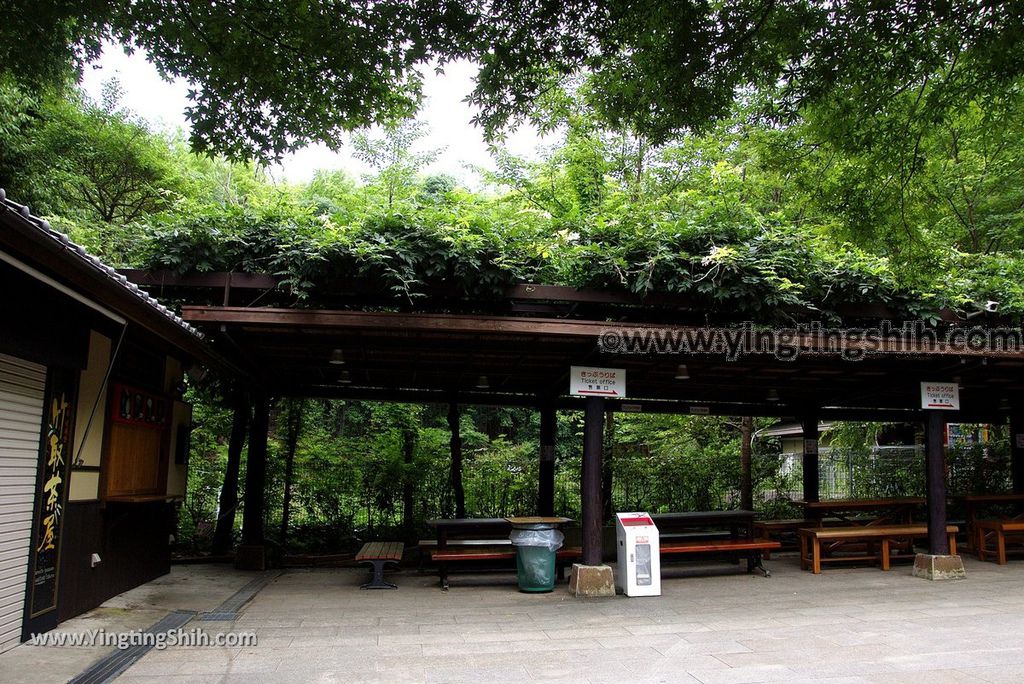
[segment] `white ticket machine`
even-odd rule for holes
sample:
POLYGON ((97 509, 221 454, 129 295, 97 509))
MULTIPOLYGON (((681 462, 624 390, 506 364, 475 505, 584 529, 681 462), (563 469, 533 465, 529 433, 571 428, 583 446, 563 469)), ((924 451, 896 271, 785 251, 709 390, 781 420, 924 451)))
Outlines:
POLYGON ((661 596, 660 551, 659 532, 649 514, 642 512, 616 514, 617 550, 617 567, 615 575, 616 587, 628 596, 661 596))

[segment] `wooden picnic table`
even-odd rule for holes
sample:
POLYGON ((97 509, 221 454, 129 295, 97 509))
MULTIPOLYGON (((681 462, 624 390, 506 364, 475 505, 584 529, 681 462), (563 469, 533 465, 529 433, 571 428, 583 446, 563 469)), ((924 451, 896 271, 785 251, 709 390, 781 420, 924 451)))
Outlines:
MULTIPOLYGON (((983 517, 991 517, 984 515, 985 511, 989 511, 993 508, 1000 505, 1024 503, 1024 493, 998 493, 994 494, 971 494, 958 496, 953 498, 963 503, 969 548, 977 554, 978 538, 978 521, 983 517)), ((1015 515, 1000 515, 995 519, 1004 520, 1024 520, 1024 512, 1020 512, 1015 515)))
POLYGON ((671 556, 699 554, 747 559, 747 570, 760 569, 766 577, 770 574, 762 562, 763 554, 781 548, 778 542, 754 538, 754 512, 746 510, 708 511, 656 514, 650 516, 659 530, 661 556, 671 556), (717 538, 727 533, 729 538, 717 538))
POLYGON ((435 519, 427 521, 428 525, 436 531, 437 549, 442 550, 446 548, 449 537, 468 537, 477 536, 490 539, 499 539, 504 536, 503 543, 511 543, 506 539, 512 528, 511 523, 505 518, 465 518, 461 519, 435 519))
POLYGON ((834 500, 813 502, 797 501, 793 503, 803 507, 806 518, 819 521, 827 517, 835 518, 848 525, 867 526, 893 524, 911 524, 914 511, 926 503, 926 499, 922 497, 895 497, 890 498, 834 500))
POLYGON ((718 528, 729 529, 730 539, 752 539, 755 512, 746 510, 732 510, 728 511, 705 511, 674 513, 654 514, 650 515, 663 537, 673 533, 688 530, 697 530, 711 528, 718 528))
MULTIPOLYGON (((515 552, 509 536, 515 524, 552 524, 559 525, 572 522, 569 518, 551 517, 522 517, 518 518, 486 518, 436 519, 427 521, 428 525, 436 531, 436 542, 421 542, 421 546, 437 565, 442 589, 448 590, 448 568, 451 563, 507 562, 515 559, 515 552)), ((580 548, 562 548, 556 554, 560 577, 566 563, 575 561, 580 555, 580 548)))

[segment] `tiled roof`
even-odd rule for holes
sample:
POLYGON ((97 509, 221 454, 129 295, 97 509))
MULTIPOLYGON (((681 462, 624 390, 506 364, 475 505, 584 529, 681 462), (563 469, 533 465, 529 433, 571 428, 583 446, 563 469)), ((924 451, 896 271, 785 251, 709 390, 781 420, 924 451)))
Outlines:
POLYGON ((96 257, 90 254, 81 246, 73 242, 64 234, 53 229, 46 220, 33 215, 28 206, 19 204, 7 198, 5 190, 0 187, 0 213, 13 212, 27 225, 35 229, 41 238, 51 240, 85 268, 90 269, 109 280, 116 286, 122 288, 198 339, 203 339, 203 334, 186 322, 176 314, 111 267, 105 264, 96 257))

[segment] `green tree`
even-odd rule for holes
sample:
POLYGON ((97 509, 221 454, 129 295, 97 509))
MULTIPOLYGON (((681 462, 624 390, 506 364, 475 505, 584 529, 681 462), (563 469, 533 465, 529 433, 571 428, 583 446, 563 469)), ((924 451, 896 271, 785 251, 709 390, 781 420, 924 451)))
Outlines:
POLYGON ((364 131, 354 134, 352 138, 353 155, 376 170, 377 174, 372 180, 373 185, 380 188, 385 209, 390 212, 395 208, 396 203, 409 198, 413 195, 417 173, 435 160, 440 151, 436 149, 417 151, 413 148, 429 133, 424 123, 413 120, 407 120, 385 126, 380 136, 364 131))

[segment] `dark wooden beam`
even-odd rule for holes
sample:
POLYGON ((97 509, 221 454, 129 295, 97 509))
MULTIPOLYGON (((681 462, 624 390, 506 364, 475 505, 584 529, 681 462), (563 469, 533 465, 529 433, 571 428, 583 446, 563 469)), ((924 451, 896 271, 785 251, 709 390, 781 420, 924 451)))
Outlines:
MULTIPOLYGON (((395 330, 407 335, 420 332, 467 333, 493 336, 510 335, 529 335, 539 337, 573 337, 591 341, 596 345, 602 333, 610 329, 620 329, 656 331, 672 335, 696 335, 704 327, 637 323, 625 325, 596 320, 577 320, 448 314, 403 313, 330 310, 196 306, 186 306, 181 310, 184 320, 200 325, 241 325, 283 330, 303 328, 341 330, 395 330)), ((913 347, 907 342, 894 338, 881 343, 877 355, 895 354, 904 357, 909 353, 925 356, 978 357, 1021 357, 1024 352, 979 351, 948 347, 944 342, 916 341, 913 347)), ((825 346, 825 336, 808 331, 796 336, 794 343, 804 349, 825 346)), ((870 342, 850 342, 850 349, 870 349, 870 342)), ((839 360, 837 355, 815 354, 824 358, 839 360)), ((768 353, 751 354, 751 358, 770 357, 768 353)))
POLYGON ((268 274, 237 272, 197 272, 181 273, 165 269, 149 270, 124 268, 117 271, 130 281, 141 287, 200 288, 221 289, 270 290, 277 287, 282 278, 268 274))
POLYGON ((247 459, 246 482, 243 517, 242 544, 251 547, 260 547, 264 545, 264 523, 267 447, 268 441, 270 399, 264 394, 259 394, 254 397, 253 406, 254 411, 251 426, 247 459))
POLYGON ((582 513, 582 564, 592 566, 601 565, 603 559, 602 492, 601 487, 603 451, 603 439, 605 400, 599 397, 586 397, 585 402, 581 493, 582 513))
POLYGON ((928 517, 928 535, 929 553, 935 555, 949 555, 948 537, 946 531, 946 485, 944 436, 946 417, 942 411, 926 411, 925 426, 925 448, 926 490, 928 517))

